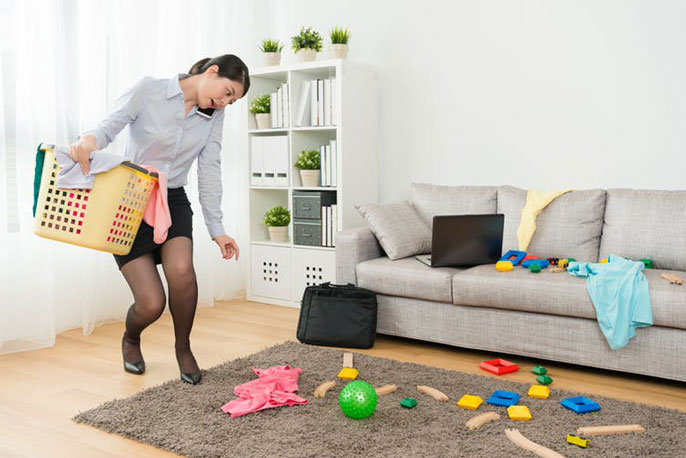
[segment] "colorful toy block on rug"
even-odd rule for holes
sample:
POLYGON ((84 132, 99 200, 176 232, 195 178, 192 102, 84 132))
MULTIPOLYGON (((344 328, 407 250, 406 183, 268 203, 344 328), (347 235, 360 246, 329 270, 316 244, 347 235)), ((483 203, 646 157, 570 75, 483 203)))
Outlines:
POLYGON ((529 388, 528 395, 530 397, 541 399, 547 399, 550 394, 550 389, 546 386, 538 385, 534 385, 529 388))
POLYGON ((499 358, 481 362, 479 365, 480 368, 486 371, 493 373, 497 375, 501 375, 517 371, 519 368, 517 364, 508 361, 503 359, 499 358))
POLYGON ((579 397, 566 398, 561 401, 561 404, 565 407, 579 414, 589 413, 601 410, 601 406, 597 403, 583 396, 577 396, 579 397))
POLYGON ((520 398, 520 395, 516 393, 499 390, 495 390, 489 398, 487 402, 488 404, 492 405, 508 407, 516 405, 520 398))
POLYGON ((458 406, 465 409, 473 410, 477 410, 484 400, 478 396, 468 395, 464 395, 457 403, 458 406))
POLYGON ((510 419, 520 421, 528 421, 532 419, 531 413, 527 406, 515 405, 508 407, 507 411, 510 419))

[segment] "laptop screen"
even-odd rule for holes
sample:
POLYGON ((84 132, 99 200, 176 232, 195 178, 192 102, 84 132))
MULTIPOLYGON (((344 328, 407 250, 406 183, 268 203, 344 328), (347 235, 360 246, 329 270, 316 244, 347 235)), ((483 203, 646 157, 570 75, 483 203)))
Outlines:
POLYGON ((489 215, 445 215, 435 216, 433 220, 432 257, 432 266, 456 266, 469 267, 478 265, 496 263, 502 255, 502 247, 504 215, 500 214, 491 214, 489 215))

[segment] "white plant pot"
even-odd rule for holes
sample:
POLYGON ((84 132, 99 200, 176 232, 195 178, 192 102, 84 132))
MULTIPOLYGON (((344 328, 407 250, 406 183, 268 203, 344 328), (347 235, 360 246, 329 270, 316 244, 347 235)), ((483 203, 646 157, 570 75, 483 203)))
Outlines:
POLYGON ((348 44, 332 44, 329 51, 330 55, 330 58, 335 59, 346 59, 348 54, 348 44))
POLYGON ((288 234, 288 226, 269 226, 268 228, 271 242, 282 243, 287 242, 288 234))
POLYGON ((296 52, 297 59, 301 62, 308 62, 315 61, 317 53, 316 50, 307 48, 302 48, 296 52))
POLYGON ((257 113, 255 115, 257 127, 259 129, 269 129, 271 126, 271 117, 270 113, 257 113))
POLYGON ((278 66, 280 63, 281 53, 277 52, 263 52, 262 57, 263 55, 263 62, 265 66, 278 66))
POLYGON ((303 187, 320 187, 320 170, 300 170, 300 174, 303 187))

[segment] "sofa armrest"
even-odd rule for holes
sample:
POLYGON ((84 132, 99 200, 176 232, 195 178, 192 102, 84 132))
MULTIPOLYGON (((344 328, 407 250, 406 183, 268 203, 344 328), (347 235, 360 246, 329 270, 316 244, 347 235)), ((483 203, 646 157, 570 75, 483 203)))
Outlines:
POLYGON ((359 227, 341 231, 336 234, 336 283, 341 284, 345 284, 350 283, 357 284, 356 275, 356 266, 360 263, 364 261, 381 257, 384 253, 377 239, 368 227, 359 227))

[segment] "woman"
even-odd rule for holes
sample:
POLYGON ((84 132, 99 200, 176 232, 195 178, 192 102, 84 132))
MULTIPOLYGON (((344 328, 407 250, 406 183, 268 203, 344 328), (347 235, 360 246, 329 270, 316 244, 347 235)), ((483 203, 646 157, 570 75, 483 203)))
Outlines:
POLYGON ((203 377, 190 348, 190 335, 197 303, 197 283, 192 261, 192 210, 183 188, 187 183, 188 172, 196 157, 198 162, 198 191, 204 218, 211 237, 218 246, 224 259, 239 258, 239 249, 234 239, 225 233, 222 223, 221 200, 222 194, 220 154, 225 107, 244 96, 250 88, 248 68, 236 55, 223 55, 218 57, 202 59, 191 68, 188 74, 181 74, 169 79, 144 78, 118 99, 112 112, 93 131, 85 133, 70 148, 71 158, 79 162, 84 173, 88 173, 90 152, 107 147, 125 126, 129 124, 130 136, 126 149, 126 158, 137 164, 155 167, 168 175, 168 200, 172 223, 165 241, 161 245, 153 242, 153 228, 142 222, 129 254, 115 259, 133 294, 134 302, 127 312, 126 329, 121 343, 125 371, 135 374, 144 374, 145 365, 140 348, 140 336, 143 330, 159 318, 165 308, 166 296, 156 265, 161 263, 168 283, 170 310, 174 324, 176 356, 182 380, 196 385, 203 377))

